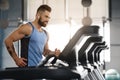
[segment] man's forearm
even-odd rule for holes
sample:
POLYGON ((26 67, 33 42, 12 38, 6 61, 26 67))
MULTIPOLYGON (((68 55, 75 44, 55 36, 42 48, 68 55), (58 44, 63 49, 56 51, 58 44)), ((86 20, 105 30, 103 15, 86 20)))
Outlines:
POLYGON ((17 59, 17 54, 16 54, 14 46, 12 42, 5 41, 5 44, 8 51, 11 57, 15 60, 17 59))
POLYGON ((47 48, 44 52, 44 56, 45 56, 49 55, 52 51, 48 49, 47 48))

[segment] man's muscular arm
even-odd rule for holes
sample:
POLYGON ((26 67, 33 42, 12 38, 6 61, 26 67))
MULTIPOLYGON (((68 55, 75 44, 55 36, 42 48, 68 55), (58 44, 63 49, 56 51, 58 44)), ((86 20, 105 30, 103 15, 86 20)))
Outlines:
MULTIPOLYGON (((27 32, 25 31, 26 27, 22 26, 20 26, 20 27, 10 34, 5 40, 5 44, 8 51, 11 57, 12 57, 16 64, 17 65, 21 67, 25 66, 26 64, 27 63, 23 62, 27 60, 23 58, 20 58, 18 57, 16 52, 14 46, 13 42, 17 41, 24 37, 25 36, 27 32)), ((27 30, 28 30, 28 29, 27 28, 27 30)))

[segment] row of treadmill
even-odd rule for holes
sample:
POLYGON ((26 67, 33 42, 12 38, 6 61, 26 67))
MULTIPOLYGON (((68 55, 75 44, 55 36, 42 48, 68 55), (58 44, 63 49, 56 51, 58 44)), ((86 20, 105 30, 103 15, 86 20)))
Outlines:
POLYGON ((47 80, 105 80, 105 79, 101 70, 100 67, 103 65, 100 59, 102 57, 100 56, 103 50, 108 49, 108 45, 107 47, 105 40, 104 42, 103 38, 104 37, 99 34, 100 27, 95 25, 91 26, 84 26, 77 31, 69 42, 65 47, 59 56, 57 57, 54 55, 49 55, 41 62, 40 62, 38 66, 32 67, 27 67, 21 68, 15 67, 11 67, 0 70, 0 79, 6 79, 23 80, 35 80, 37 79, 44 80, 42 79, 47 80))

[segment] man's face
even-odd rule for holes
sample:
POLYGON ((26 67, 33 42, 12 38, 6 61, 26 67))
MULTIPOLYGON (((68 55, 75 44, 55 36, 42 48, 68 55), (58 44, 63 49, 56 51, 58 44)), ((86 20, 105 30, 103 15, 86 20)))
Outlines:
POLYGON ((50 17, 48 16, 50 16, 50 12, 46 11, 41 13, 40 14, 40 18, 38 20, 38 24, 41 26, 46 27, 49 21, 50 17))

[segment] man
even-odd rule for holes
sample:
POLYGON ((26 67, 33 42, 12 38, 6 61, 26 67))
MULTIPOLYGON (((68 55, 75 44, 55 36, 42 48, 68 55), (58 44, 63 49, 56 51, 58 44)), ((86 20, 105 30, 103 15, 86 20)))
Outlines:
POLYGON ((49 54, 53 54, 53 53, 57 56, 59 55, 60 51, 60 50, 55 49, 55 51, 54 52, 50 50, 49 51, 48 44, 48 33, 41 27, 46 27, 46 25, 47 25, 50 18, 50 16, 51 8, 47 5, 41 5, 37 10, 36 16, 34 21, 33 22, 29 22, 25 24, 20 25, 17 29, 10 34, 5 40, 5 44, 8 51, 10 55, 13 59, 15 61, 16 65, 20 67, 31 66, 37 66, 39 62, 43 59, 43 56, 45 56, 49 54), (13 42, 17 41, 20 40, 21 40, 21 58, 18 57, 14 47, 13 42))

